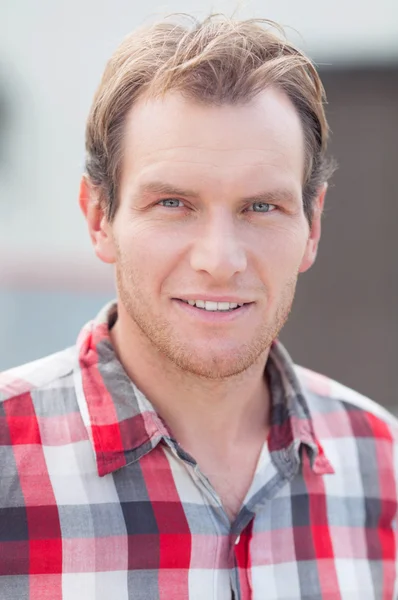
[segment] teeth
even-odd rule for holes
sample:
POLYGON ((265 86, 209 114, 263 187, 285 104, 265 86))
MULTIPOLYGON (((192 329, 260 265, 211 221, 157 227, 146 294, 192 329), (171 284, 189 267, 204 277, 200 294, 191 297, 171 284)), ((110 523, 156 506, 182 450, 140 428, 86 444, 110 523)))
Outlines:
POLYGON ((205 301, 205 309, 208 311, 217 311, 218 309, 218 303, 216 302, 209 301, 205 301))
POLYGON ((183 301, 192 306, 196 306, 198 308, 204 309, 208 311, 226 311, 234 309, 243 306, 243 303, 240 304, 231 302, 232 303, 226 302, 219 302, 200 300, 187 300, 183 301))
POLYGON ((218 302, 217 305, 217 310, 222 310, 220 311, 229 310, 230 308, 234 308, 234 307, 231 302, 231 304, 227 302, 218 302))

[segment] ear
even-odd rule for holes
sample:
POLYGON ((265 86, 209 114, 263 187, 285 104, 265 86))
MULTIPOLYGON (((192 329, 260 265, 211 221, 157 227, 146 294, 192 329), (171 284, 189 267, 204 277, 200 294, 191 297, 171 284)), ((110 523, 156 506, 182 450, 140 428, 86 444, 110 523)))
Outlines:
POLYGON ((79 203, 82 211, 86 219, 91 240, 96 254, 103 262, 113 264, 115 261, 116 254, 111 225, 109 223, 99 200, 99 193, 90 182, 87 176, 83 175, 80 185, 79 198, 79 203))
POLYGON ((321 221, 327 188, 327 183, 324 183, 320 189, 318 195, 314 201, 313 216, 311 227, 304 254, 299 270, 300 274, 306 271, 314 264, 317 254, 317 252, 321 234, 321 221))

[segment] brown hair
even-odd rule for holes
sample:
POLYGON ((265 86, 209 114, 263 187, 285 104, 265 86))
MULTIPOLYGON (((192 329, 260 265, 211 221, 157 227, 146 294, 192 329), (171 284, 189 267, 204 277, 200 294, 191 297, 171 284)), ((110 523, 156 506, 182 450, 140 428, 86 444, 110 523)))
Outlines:
POLYGON ((305 137, 306 163, 303 181, 303 200, 306 217, 311 224, 313 200, 319 188, 330 176, 334 168, 333 161, 325 155, 329 131, 324 110, 325 95, 323 87, 314 65, 302 52, 286 41, 281 28, 271 21, 254 19, 239 21, 233 21, 221 15, 212 15, 201 22, 186 15, 173 15, 178 21, 166 19, 151 26, 134 31, 122 43, 107 63, 102 79, 93 101, 86 128, 86 169, 91 182, 97 190, 109 221, 113 219, 117 210, 123 130, 127 114, 137 98, 144 94, 153 97, 161 96, 170 90, 176 90, 193 100, 210 104, 245 103, 269 85, 276 86, 287 94, 300 116, 305 137))

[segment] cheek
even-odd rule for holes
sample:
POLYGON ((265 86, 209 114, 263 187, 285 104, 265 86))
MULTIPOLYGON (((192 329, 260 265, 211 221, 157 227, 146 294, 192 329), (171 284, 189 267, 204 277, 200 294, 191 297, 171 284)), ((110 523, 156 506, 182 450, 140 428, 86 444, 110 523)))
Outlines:
POLYGON ((170 274, 179 262, 183 253, 183 244, 178 235, 159 227, 148 221, 137 221, 121 227, 119 226, 117 238, 118 260, 121 272, 130 272, 136 281, 136 285, 142 287, 145 282, 152 287, 161 285, 163 280, 170 274))
POLYGON ((260 259, 262 266, 262 270, 267 274, 271 281, 281 282, 282 286, 284 281, 298 275, 299 270, 306 247, 307 242, 307 238, 305 234, 302 230, 285 228, 280 227, 266 233, 261 242, 257 240, 259 242, 257 248, 261 248, 260 255, 257 249, 256 254, 260 259))
POLYGON ((157 252, 158 238, 155 233, 153 226, 147 219, 132 219, 127 215, 119 214, 119 219, 115 229, 115 236, 118 248, 122 257, 129 262, 141 265, 143 266, 143 261, 150 261, 153 254, 157 252))
POLYGON ((132 216, 127 215, 119 225, 118 231, 119 237, 124 243, 136 247, 138 251, 142 249, 146 249, 156 251, 160 253, 170 251, 173 247, 178 248, 185 233, 186 238, 191 232, 187 231, 187 227, 183 224, 173 221, 165 216, 153 214, 140 214, 132 216))

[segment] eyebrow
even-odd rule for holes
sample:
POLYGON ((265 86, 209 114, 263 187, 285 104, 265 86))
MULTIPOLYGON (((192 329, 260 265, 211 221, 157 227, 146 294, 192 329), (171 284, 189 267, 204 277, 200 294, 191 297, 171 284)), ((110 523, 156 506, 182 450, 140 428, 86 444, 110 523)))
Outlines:
POLYGON ((183 196, 195 198, 199 197, 198 193, 191 190, 184 189, 164 182, 156 181, 139 186, 137 193, 135 194, 136 198, 146 194, 154 194, 174 196, 183 196))
MULTIPOLYGON (((165 182, 155 181, 140 185, 135 196, 138 198, 146 194, 156 194, 170 196, 181 196, 195 198, 199 198, 200 194, 192 190, 182 188, 165 182)), ((288 188, 282 189, 269 190, 245 197, 239 200, 244 203, 251 202, 261 202, 269 204, 273 204, 286 203, 293 204, 297 202, 297 196, 288 188)))

